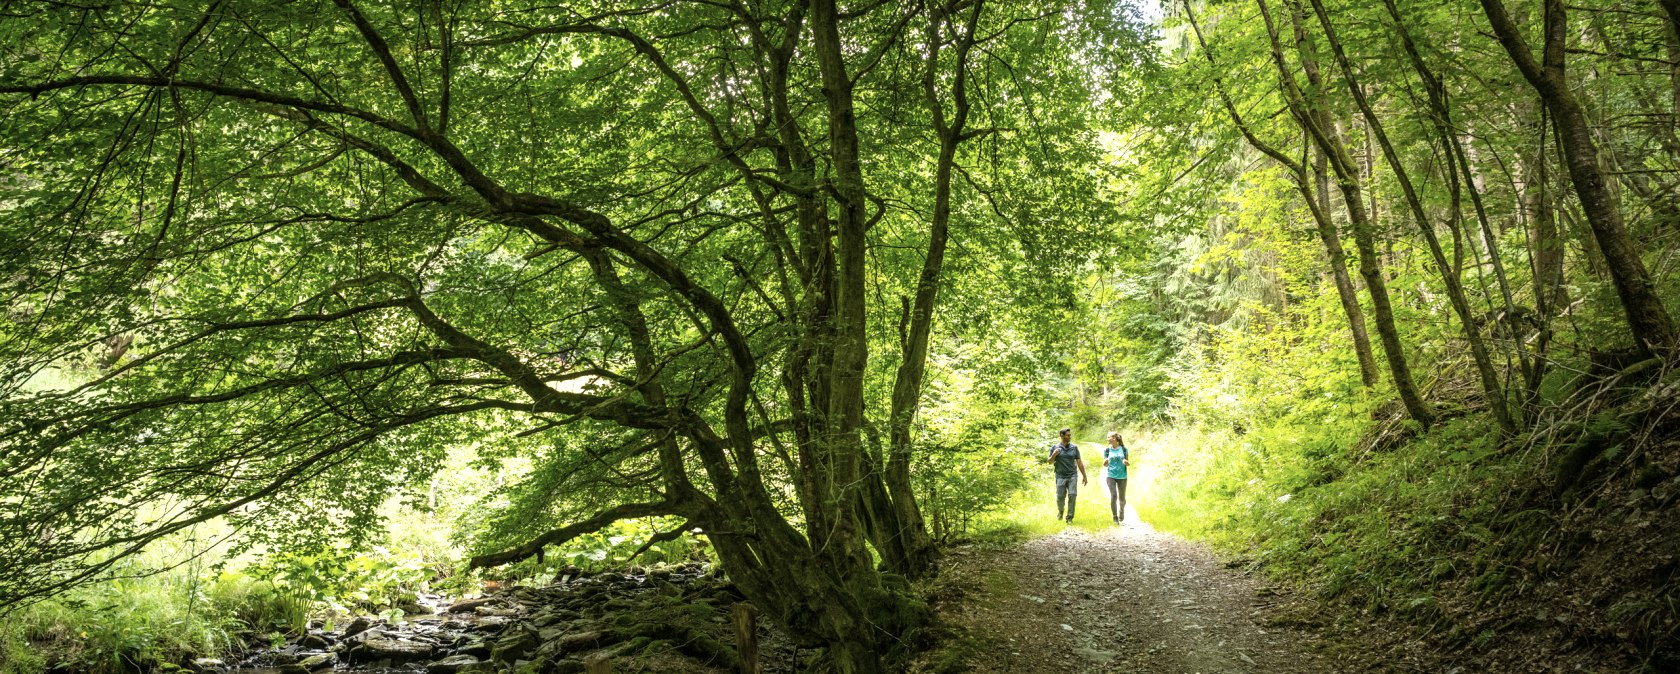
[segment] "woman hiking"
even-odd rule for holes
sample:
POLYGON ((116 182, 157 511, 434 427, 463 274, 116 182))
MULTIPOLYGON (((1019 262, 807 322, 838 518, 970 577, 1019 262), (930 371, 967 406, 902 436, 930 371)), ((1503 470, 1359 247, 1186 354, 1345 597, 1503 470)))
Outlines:
POLYGON ((1107 435, 1108 447, 1104 449, 1104 458, 1103 465, 1106 469, 1105 481, 1110 497, 1110 505, 1114 523, 1119 524, 1123 521, 1126 502, 1127 469, 1129 465, 1129 454, 1119 433, 1111 430, 1107 435))

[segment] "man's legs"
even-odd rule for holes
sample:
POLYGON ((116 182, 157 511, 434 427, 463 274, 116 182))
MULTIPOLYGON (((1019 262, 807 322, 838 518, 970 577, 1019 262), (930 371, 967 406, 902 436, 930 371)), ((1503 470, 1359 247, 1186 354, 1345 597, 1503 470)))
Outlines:
POLYGON ((1057 520, 1063 519, 1065 510, 1064 501, 1069 494, 1072 484, 1071 478, 1055 477, 1055 495, 1057 511, 1057 520))
MULTIPOLYGON (((1066 512, 1065 521, 1070 523, 1074 520, 1078 484, 1076 476, 1069 476, 1066 480, 1066 512)), ((1061 512, 1060 506, 1057 512, 1061 512)))

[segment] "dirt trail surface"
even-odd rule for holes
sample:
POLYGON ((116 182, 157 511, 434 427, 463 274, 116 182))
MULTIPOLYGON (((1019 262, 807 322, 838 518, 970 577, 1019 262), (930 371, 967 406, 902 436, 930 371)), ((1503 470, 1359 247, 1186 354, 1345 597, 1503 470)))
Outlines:
POLYGON ((1316 674, 1357 670, 1339 668, 1309 650, 1313 636, 1273 624, 1272 607, 1279 599, 1239 571, 1226 568, 1205 548, 1153 530, 1147 525, 1131 521, 1119 527, 1089 531, 1075 527, 1000 550, 954 549, 944 573, 975 581, 961 601, 945 610, 944 621, 959 631, 966 671, 1027 673, 1110 672, 1146 672, 1157 674, 1287 673, 1316 674))

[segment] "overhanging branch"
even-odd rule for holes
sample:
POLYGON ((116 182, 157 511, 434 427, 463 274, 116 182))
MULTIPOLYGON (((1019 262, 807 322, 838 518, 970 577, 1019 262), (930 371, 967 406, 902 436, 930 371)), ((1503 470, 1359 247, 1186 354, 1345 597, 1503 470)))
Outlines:
POLYGON ((514 549, 496 553, 476 556, 471 559, 468 568, 485 568, 505 565, 536 556, 545 546, 563 544, 582 535, 599 531, 621 520, 658 515, 676 514, 675 503, 667 502, 623 504, 584 520, 559 528, 551 530, 514 549))

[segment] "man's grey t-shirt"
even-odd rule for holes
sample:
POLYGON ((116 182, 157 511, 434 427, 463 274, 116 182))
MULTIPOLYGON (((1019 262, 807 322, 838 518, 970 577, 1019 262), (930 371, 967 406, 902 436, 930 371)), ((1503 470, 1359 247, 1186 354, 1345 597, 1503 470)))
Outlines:
POLYGON ((1054 461, 1056 478, 1068 478, 1077 475, 1077 461, 1080 457, 1077 445, 1070 443, 1064 446, 1060 442, 1051 444, 1049 452, 1053 454, 1057 448, 1063 448, 1062 453, 1055 456, 1054 461))

